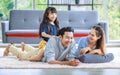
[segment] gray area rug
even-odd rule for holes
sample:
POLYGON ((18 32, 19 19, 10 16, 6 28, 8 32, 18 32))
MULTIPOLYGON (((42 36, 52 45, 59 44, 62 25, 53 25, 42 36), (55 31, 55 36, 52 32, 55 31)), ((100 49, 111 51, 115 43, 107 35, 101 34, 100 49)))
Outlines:
POLYGON ((7 57, 2 57, 1 55, 0 60, 0 69, 43 69, 48 68, 46 69, 51 68, 82 68, 86 69, 91 68, 99 68, 114 69, 118 69, 119 68, 120 70, 120 57, 114 57, 116 58, 112 61, 107 63, 82 63, 78 66, 75 67, 66 65, 52 64, 53 65, 41 62, 36 62, 24 61, 20 61, 15 57, 11 56, 7 57))

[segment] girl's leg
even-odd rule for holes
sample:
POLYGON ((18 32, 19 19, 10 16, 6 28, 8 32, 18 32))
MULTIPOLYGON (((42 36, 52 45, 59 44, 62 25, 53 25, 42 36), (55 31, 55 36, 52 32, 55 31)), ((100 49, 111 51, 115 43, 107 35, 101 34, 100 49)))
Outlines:
POLYGON ((47 42, 43 40, 39 43, 38 48, 37 50, 39 51, 35 51, 35 55, 30 58, 29 59, 29 60, 34 61, 42 60, 42 58, 44 54, 44 52, 46 45, 47 42))
MULTIPOLYGON (((18 58, 23 59, 30 58, 35 55, 38 54, 39 50, 34 48, 36 50, 31 50, 27 52, 26 51, 22 51, 18 48, 15 46, 11 44, 7 46, 5 50, 3 55, 6 56, 8 56, 9 52, 10 52, 15 56, 18 58)), ((28 47, 27 49, 29 49, 28 47)))
POLYGON ((7 46, 4 52, 4 56, 8 56, 9 52, 10 52, 15 56, 19 58, 23 56, 21 55, 25 55, 24 54, 23 52, 19 50, 20 49, 15 46, 11 44, 7 46))
POLYGON ((35 54, 37 55, 35 55, 28 59, 28 60, 33 61, 41 61, 44 54, 44 51, 42 49, 40 52, 40 50, 35 54))
POLYGON ((39 45, 39 49, 37 48, 35 48, 27 44, 21 43, 22 47, 24 50, 25 51, 28 53, 24 54, 24 56, 20 59, 27 59, 25 57, 29 58, 29 60, 41 60, 43 56, 46 45, 47 42, 43 40, 44 41, 41 41, 39 45))
POLYGON ((35 50, 35 49, 37 49, 32 46, 28 44, 26 44, 23 42, 21 42, 21 47, 22 51, 26 51, 27 52, 35 50))
POLYGON ((8 56, 9 52, 9 48, 11 45, 11 44, 7 46, 3 54, 3 56, 8 56))
POLYGON ((25 43, 23 42, 21 42, 21 48, 23 52, 24 50, 25 43))
POLYGON ((23 59, 30 58, 38 54, 39 50, 40 49, 34 49, 36 50, 32 50, 25 53, 27 54, 23 54, 25 55, 20 59, 22 60, 23 59))
MULTIPOLYGON (((23 58, 23 59, 20 60, 25 60, 36 61, 41 60, 44 54, 44 52, 46 45, 47 42, 43 40, 42 40, 39 45, 39 48, 38 49, 34 48, 30 48, 32 47, 28 45, 23 45, 32 49, 31 51, 30 49, 24 57, 28 57, 28 59, 23 58)), ((27 47, 25 50, 28 49, 27 47)))
POLYGON ((41 50, 45 50, 47 42, 43 40, 39 43, 38 48, 41 50))

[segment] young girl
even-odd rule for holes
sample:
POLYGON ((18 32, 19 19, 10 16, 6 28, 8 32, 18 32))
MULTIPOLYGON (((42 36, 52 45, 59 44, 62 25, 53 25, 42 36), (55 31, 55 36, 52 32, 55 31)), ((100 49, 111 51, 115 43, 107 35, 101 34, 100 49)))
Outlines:
POLYGON ((19 49, 13 44, 8 45, 4 52, 4 56, 8 56, 9 51, 10 52, 14 55, 18 57, 19 59, 24 60, 28 60, 32 61, 41 60, 46 46, 46 44, 49 39, 49 38, 53 37, 53 38, 57 36, 59 29, 60 29, 58 20, 57 19, 57 10, 53 7, 49 7, 45 10, 42 21, 39 28, 39 36, 43 38, 43 39, 40 43, 37 49, 27 44, 24 44, 24 42, 21 43, 22 52, 21 50, 17 50, 19 49))
POLYGON ((87 54, 92 54, 105 55, 106 53, 105 38, 104 30, 99 26, 97 24, 95 27, 94 25, 90 32, 88 36, 86 37, 84 37, 80 38, 78 45, 78 48, 75 53, 76 57, 79 57, 79 55, 85 54, 89 53, 87 54))

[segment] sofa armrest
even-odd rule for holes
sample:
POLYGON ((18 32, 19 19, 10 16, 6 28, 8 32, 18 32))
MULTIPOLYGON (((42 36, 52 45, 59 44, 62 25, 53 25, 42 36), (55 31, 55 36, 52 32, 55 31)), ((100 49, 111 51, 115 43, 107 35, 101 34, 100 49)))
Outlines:
POLYGON ((106 22, 99 22, 99 24, 97 25, 99 25, 103 28, 105 33, 106 43, 110 42, 109 41, 109 24, 106 22))
POLYGON ((9 21, 1 21, 1 26, 2 28, 5 32, 9 30, 9 21))
POLYGON ((9 21, 1 21, 2 34, 2 42, 6 43, 6 32, 9 31, 9 21))

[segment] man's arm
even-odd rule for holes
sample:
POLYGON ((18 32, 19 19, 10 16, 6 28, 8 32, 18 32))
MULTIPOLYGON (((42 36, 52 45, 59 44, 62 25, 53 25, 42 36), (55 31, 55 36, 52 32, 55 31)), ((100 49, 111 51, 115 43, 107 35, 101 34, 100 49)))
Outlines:
POLYGON ((56 60, 48 62, 50 64, 57 64, 64 65, 77 66, 79 65, 80 61, 76 59, 72 60, 74 61, 58 61, 56 60))

